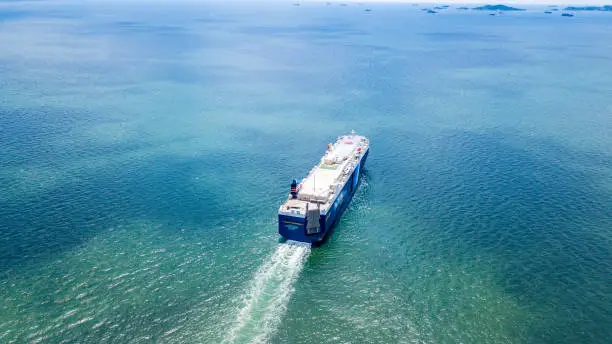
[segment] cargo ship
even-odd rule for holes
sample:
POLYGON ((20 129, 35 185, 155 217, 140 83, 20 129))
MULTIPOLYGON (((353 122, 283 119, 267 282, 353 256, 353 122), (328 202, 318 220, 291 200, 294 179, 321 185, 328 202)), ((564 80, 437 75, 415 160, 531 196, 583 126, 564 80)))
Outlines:
POLYGON ((340 136, 335 143, 328 144, 326 152, 319 162, 301 182, 292 181, 288 198, 280 207, 278 213, 279 234, 286 239, 314 244, 320 244, 339 219, 351 200, 358 186, 360 173, 366 161, 369 151, 369 143, 368 139, 352 131, 350 135, 340 136))

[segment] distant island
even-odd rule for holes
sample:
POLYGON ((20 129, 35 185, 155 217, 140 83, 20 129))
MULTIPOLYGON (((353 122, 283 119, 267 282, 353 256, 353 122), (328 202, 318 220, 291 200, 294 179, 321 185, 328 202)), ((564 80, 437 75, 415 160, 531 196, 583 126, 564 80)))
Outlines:
POLYGON ((482 6, 473 8, 473 10, 494 11, 525 11, 525 9, 517 8, 512 7, 504 5, 486 5, 482 6))
POLYGON ((605 5, 603 6, 586 6, 575 7, 573 6, 567 7, 563 10, 570 11, 612 11, 612 5, 605 5))

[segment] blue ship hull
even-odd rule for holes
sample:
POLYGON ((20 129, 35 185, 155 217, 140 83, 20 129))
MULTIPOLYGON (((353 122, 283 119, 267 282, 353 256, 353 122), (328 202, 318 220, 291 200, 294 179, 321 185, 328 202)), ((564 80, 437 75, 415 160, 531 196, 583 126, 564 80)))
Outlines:
POLYGON ((321 243, 339 220, 342 214, 349 204, 357 188, 361 171, 365 164, 369 151, 369 149, 362 157, 340 192, 332 205, 326 214, 321 214, 319 217, 320 232, 315 234, 307 234, 306 230, 307 226, 306 218, 289 216, 290 215, 279 214, 278 222, 279 226, 279 234, 285 238, 291 240, 315 244, 321 243))

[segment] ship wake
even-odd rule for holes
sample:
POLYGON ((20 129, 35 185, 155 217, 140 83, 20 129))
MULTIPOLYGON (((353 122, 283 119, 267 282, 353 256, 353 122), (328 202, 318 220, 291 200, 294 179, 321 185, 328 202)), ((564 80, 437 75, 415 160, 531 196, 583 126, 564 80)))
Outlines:
POLYGON ((227 333, 224 343, 266 343, 278 327, 286 311, 289 300, 294 290, 294 285, 311 251, 310 244, 289 241, 279 245, 269 259, 258 269, 245 294, 242 298, 240 307, 233 325, 227 333))

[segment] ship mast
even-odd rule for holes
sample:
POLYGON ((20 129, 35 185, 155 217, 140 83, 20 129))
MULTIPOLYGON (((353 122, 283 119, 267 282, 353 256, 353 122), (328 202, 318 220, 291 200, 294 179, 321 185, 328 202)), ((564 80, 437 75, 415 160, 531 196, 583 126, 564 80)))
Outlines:
POLYGON ((315 195, 315 201, 316 199, 316 174, 317 173, 313 174, 313 195, 315 195))

